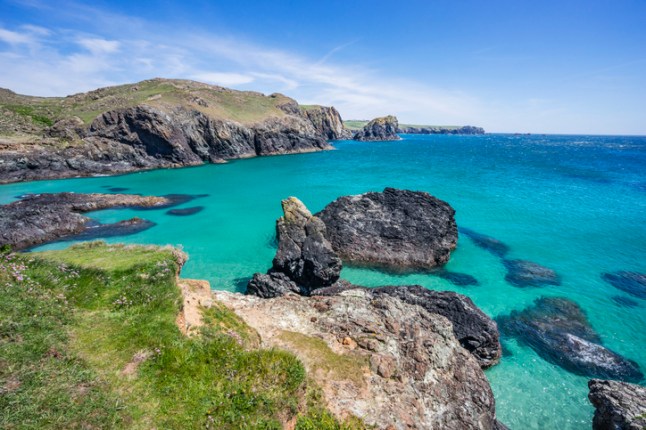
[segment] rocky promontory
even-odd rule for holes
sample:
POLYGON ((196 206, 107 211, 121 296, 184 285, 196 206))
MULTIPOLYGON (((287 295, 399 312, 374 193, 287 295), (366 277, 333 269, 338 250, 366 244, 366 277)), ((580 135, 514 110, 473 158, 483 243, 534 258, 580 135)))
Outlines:
POLYGON ((301 107, 296 101, 280 94, 265 96, 259 93, 237 91, 191 81, 154 79, 134 84, 105 88, 61 98, 43 98, 24 96, 8 91, 0 92, 0 183, 102 174, 115 174, 147 169, 188 166, 248 157, 318 151, 332 148, 326 140, 347 137, 341 118, 335 109, 321 106, 301 107))
POLYGON ((485 130, 481 127, 469 126, 447 127, 437 126, 414 126, 402 125, 396 132, 404 134, 442 134, 465 135, 478 135, 485 134, 485 130))
POLYGON ((27 195, 20 200, 0 207, 0 246, 7 245, 16 250, 22 249, 63 238, 81 234, 89 230, 101 227, 105 230, 109 228, 125 228, 130 231, 134 228, 142 228, 148 226, 143 220, 136 218, 119 223, 98 226, 82 213, 116 207, 168 207, 172 200, 164 197, 144 196, 120 194, 91 194, 59 193, 50 194, 27 195))
POLYGON ((362 265, 377 266, 395 270, 418 269, 431 269, 443 265, 449 260, 450 252, 456 248, 458 236, 457 226, 454 217, 455 211, 449 204, 424 192, 387 188, 382 192, 371 192, 359 195, 341 197, 326 206, 317 216, 322 219, 326 226, 326 236, 334 249, 344 261, 362 265))
POLYGON ((354 135, 354 140, 363 141, 385 141, 398 140, 402 139, 398 135, 398 121, 396 117, 389 114, 388 116, 376 118, 367 123, 363 128, 354 135))
POLYGON ((615 381, 594 379, 589 381, 588 386, 590 390, 588 397, 590 401, 596 409, 593 421, 593 430, 643 430, 646 426, 646 388, 638 385, 615 381))

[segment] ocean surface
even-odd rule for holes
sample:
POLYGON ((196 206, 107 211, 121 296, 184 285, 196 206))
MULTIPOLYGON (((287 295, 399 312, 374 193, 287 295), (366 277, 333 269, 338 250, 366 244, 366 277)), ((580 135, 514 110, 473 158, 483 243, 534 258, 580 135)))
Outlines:
MULTIPOLYGON (((165 210, 137 211, 125 209, 96 212, 91 215, 101 222, 113 222, 137 216, 154 221, 157 226, 135 235, 107 240, 117 242, 181 245, 191 258, 183 270, 183 277, 208 279, 214 289, 242 291, 252 273, 269 269, 275 251, 274 222, 281 214, 280 199, 297 195, 314 213, 339 196, 381 190, 386 186, 426 191, 450 203, 455 208, 458 225, 499 239, 511 248, 508 257, 529 260, 553 269, 562 277, 562 285, 519 289, 505 281, 506 270, 501 260, 462 236, 446 268, 475 276, 480 285, 461 287, 429 274, 392 275, 378 271, 346 267, 341 276, 351 282, 372 286, 388 284, 419 284, 432 289, 457 291, 468 296, 491 317, 523 309, 541 296, 564 296, 579 303, 607 347, 638 363, 646 373, 646 301, 628 295, 600 279, 601 273, 622 270, 646 272, 646 137, 484 135, 480 136, 434 136, 404 135, 403 141, 371 143, 334 141, 335 151, 249 159, 201 167, 144 172, 115 177, 88 178, 13 184, 0 187, 0 203, 7 203, 26 193, 57 192, 110 192, 109 188, 126 188, 122 192, 158 195, 174 193, 206 195, 184 204, 180 207, 204 206, 202 211, 190 216, 171 216, 165 210), (623 307, 611 297, 633 298, 637 307, 623 307)), ((505 339, 506 353, 500 364, 486 372, 495 393, 498 418, 512 429, 590 429, 593 410, 587 399, 587 377, 577 376, 543 360, 532 349, 505 339)), ((62 248, 70 243, 55 243, 42 248, 62 248)))

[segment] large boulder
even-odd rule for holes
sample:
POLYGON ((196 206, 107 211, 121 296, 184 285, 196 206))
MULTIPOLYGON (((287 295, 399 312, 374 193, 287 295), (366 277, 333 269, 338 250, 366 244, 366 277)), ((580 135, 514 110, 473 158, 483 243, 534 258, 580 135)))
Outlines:
POLYGON ((498 317, 497 321, 503 335, 517 338, 521 343, 530 347, 546 360, 576 374, 591 377, 618 379, 626 381, 639 381, 644 377, 637 364, 602 346, 600 337, 590 325, 585 314, 577 304, 565 298, 550 297, 537 299, 534 304, 521 312, 512 311, 510 315, 498 317))
POLYGON ((501 357, 502 353, 498 329, 496 323, 476 306, 469 298, 463 295, 447 291, 432 291, 417 285, 411 286, 391 286, 375 288, 372 293, 378 297, 384 295, 396 297, 406 303, 420 306, 430 313, 442 315, 451 321, 454 333, 461 345, 475 357, 484 369, 497 363, 501 357))
POLYGON ((284 215, 276 221, 276 233, 278 241, 278 249, 273 261, 273 266, 268 275, 255 274, 247 288, 247 293, 261 296, 266 298, 279 296, 291 291, 305 295, 309 295, 311 291, 319 288, 331 286, 339 279, 342 263, 325 236, 325 224, 318 218, 312 215, 302 202, 293 196, 282 201, 284 215))
POLYGON ((590 401, 596 409, 593 421, 593 430, 642 430, 646 428, 646 388, 638 385, 615 381, 593 379, 589 381, 588 386, 590 390, 588 397, 590 401))
POLYGON ((355 134, 354 139, 361 141, 383 141, 398 140, 402 139, 397 134, 399 127, 397 117, 390 115, 387 116, 376 118, 372 120, 367 124, 359 132, 355 134))
POLYGON ((455 339, 452 324, 442 316, 387 294, 374 295, 369 289, 349 289, 332 296, 286 296, 268 300, 215 290, 215 298, 231 308, 260 335, 263 345, 289 350, 300 359, 321 391, 327 406, 336 417, 356 416, 379 429, 463 429, 491 430, 505 428, 496 421, 495 402, 489 383, 478 363, 455 339))
POLYGON ((382 192, 371 192, 359 195, 341 197, 328 205, 317 215, 326 225, 326 236, 333 248, 344 261, 362 265, 377 266, 395 270, 408 269, 431 269, 445 264, 449 259, 450 253, 457 245, 458 233, 454 217, 455 211, 449 204, 427 193, 387 188, 382 192))

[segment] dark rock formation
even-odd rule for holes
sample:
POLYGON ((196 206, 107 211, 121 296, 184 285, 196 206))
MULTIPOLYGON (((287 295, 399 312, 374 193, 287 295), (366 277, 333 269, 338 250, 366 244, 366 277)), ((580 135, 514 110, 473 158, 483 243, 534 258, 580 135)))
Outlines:
POLYGON ((434 273, 435 275, 452 283, 458 286, 469 286, 478 285, 479 283, 477 279, 471 275, 463 273, 455 272, 445 270, 441 270, 434 273))
MULTIPOLYGON (((8 245, 17 250, 60 239, 66 237, 80 234, 93 225, 90 219, 81 213, 116 207, 161 207, 169 202, 166 198, 158 197, 146 197, 134 195, 112 194, 89 194, 59 193, 50 194, 27 195, 23 199, 0 207, 0 246, 8 245)), ((118 227, 141 228, 144 224, 138 221, 129 220, 118 227)), ((116 225, 102 226, 106 231, 116 225)))
POLYGON ((321 390, 327 407, 338 417, 354 415, 378 429, 441 429, 488 430, 499 429, 495 414, 495 401, 487 378, 474 358, 456 342, 451 323, 442 316, 386 294, 373 295, 369 289, 353 289, 331 296, 288 296, 267 300, 220 291, 214 292, 214 299, 225 304, 259 334, 264 345, 288 350, 298 357, 321 390))
MULTIPOLYGON (((97 90, 94 94, 83 94, 57 100, 57 104, 68 107, 80 102, 102 112, 88 127, 77 117, 62 118, 46 130, 23 129, 33 136, 28 143, 8 141, 0 141, 0 152, 4 163, 0 163, 0 183, 102 174, 117 174, 147 169, 180 167, 257 156, 306 152, 332 149, 325 139, 348 138, 339 114, 334 108, 322 107, 303 109, 293 100, 281 95, 264 96, 260 94, 240 93, 232 108, 244 114, 247 110, 259 118, 243 124, 225 114, 213 115, 209 109, 210 103, 193 94, 206 91, 218 100, 216 94, 237 92, 194 82, 157 80, 145 84, 174 86, 179 96, 165 103, 147 100, 125 108, 118 97, 108 95, 116 89, 97 90), (270 104, 284 102, 274 107, 270 104)), ((35 103, 32 98, 13 95, 12 103, 35 103)), ((124 100, 131 95, 120 95, 124 100)))
POLYGON ((533 262, 525 260, 505 260, 502 261, 508 272, 505 278, 507 282, 518 287, 540 287, 546 285, 560 285, 560 277, 551 269, 545 267, 533 262))
POLYGON ((616 381, 594 379, 589 381, 588 386, 590 390, 588 398, 596 410, 593 421, 593 430, 641 430, 646 429, 646 388, 642 386, 616 381))
POLYGON ((312 215, 298 199, 292 197, 282 201, 284 216, 278 219, 276 226, 278 243, 278 250, 273 261, 273 270, 284 273, 308 292, 314 289, 329 286, 339 279, 342 263, 325 237, 325 224, 318 218, 312 215))
POLYGON ((632 308, 636 307, 640 304, 638 302, 634 300, 624 296, 612 296, 611 298, 615 303, 621 307, 632 308))
POLYGON ((167 211, 166 213, 170 215, 179 216, 187 216, 195 214, 203 210, 205 208, 202 206, 194 206, 196 207, 192 207, 177 209, 172 209, 167 211))
POLYGON ((131 219, 109 224, 103 224, 92 222, 85 223, 85 229, 80 233, 75 235, 62 238, 61 241, 87 241, 102 238, 125 236, 136 234, 154 227, 157 224, 151 221, 135 217, 131 219))
POLYGON ((308 296, 314 289, 331 286, 339 279, 342 263, 325 237, 325 224, 318 218, 312 215, 299 199, 291 197, 282 201, 284 216, 278 219, 276 225, 276 233, 278 241, 278 249, 273 261, 273 267, 270 272, 280 272, 285 275, 279 277, 274 273, 266 275, 255 274, 247 290, 248 294, 259 294, 263 297, 275 297, 294 290, 293 286, 286 287, 285 279, 289 279, 298 286, 297 291, 308 296), (274 284, 275 291, 269 292, 274 284))
POLYGON ((259 273, 255 273, 247 285, 246 294, 253 295, 264 298, 273 298, 282 296, 291 292, 292 293, 301 294, 301 288, 285 274, 280 272, 270 272, 266 274, 259 273))
POLYGON ((644 377, 637 364, 602 346, 600 337, 591 327, 584 313, 576 303, 564 298, 542 298, 535 301, 535 305, 520 312, 513 310, 509 316, 500 316, 497 321, 503 335, 515 337, 522 343, 530 347, 546 360, 560 366, 573 373, 585 376, 616 379, 628 381, 638 381, 644 377))
POLYGON ((398 140, 402 139, 397 135, 398 123, 396 116, 388 115, 390 116, 376 118, 372 120, 367 124, 358 132, 354 135, 354 140, 365 141, 385 141, 398 140))
POLYGON ((638 298, 646 299, 646 274, 626 271, 620 271, 612 273, 604 273, 601 277, 615 287, 638 298))
POLYGON ((360 264, 379 266, 391 269, 430 269, 445 264, 457 243, 457 229, 454 217, 455 211, 449 204, 426 193, 386 188, 383 192, 341 197, 328 205, 317 216, 321 218, 327 227, 326 236, 334 249, 344 261, 360 264))
POLYGON ((124 187, 110 187, 106 189, 112 192, 123 192, 128 190, 128 188, 124 187))
POLYGON ((471 126, 451 127, 421 127, 403 126, 396 132, 406 134, 442 134, 465 135, 478 135, 485 134, 485 130, 480 127, 471 126))
POLYGON ((391 286, 375 288, 372 293, 376 296, 385 295, 396 297, 406 303, 418 305, 431 313, 444 316, 452 323, 455 336, 464 348, 473 354, 483 368, 490 367, 498 362, 502 354, 498 330, 496 323, 479 309, 468 297, 453 292, 428 290, 422 286, 391 286))
POLYGON ((459 233, 464 235, 468 237, 473 241, 475 245, 490 252, 494 255, 502 258, 507 254, 509 250, 509 246, 499 240, 489 236, 484 235, 467 228, 463 227, 459 227, 459 233))

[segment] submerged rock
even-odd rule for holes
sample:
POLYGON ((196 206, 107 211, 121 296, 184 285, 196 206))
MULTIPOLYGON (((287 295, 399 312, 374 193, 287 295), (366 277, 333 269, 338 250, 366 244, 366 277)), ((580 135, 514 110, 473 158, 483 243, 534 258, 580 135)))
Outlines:
POLYGON ((398 121, 395 116, 389 115, 390 116, 376 118, 372 120, 367 124, 354 136, 354 140, 365 141, 385 141, 398 140, 402 139, 398 135, 398 121))
POLYGON ((627 297, 621 296, 612 296, 611 299, 618 305, 622 307, 633 308, 638 306, 639 304, 638 302, 634 300, 627 297))
POLYGON ((475 245, 490 252, 495 255, 502 258, 507 254, 509 250, 509 246, 499 240, 489 236, 484 235, 467 228, 463 227, 459 227, 459 233, 464 235, 468 237, 473 241, 475 245))
POLYGON ((591 327, 584 313, 577 304, 566 298, 538 298, 534 305, 520 312, 512 311, 510 315, 498 317, 497 321, 503 335, 517 338, 522 343, 530 347, 546 360, 576 374, 590 377, 609 378, 630 381, 642 380, 643 375, 637 364, 602 346, 600 337, 591 327))
POLYGON ((84 231, 76 235, 65 237, 62 241, 87 241, 102 238, 106 238, 133 235, 149 229, 157 225, 154 222, 136 217, 131 219, 108 224, 93 223, 91 222, 87 223, 84 231))
POLYGON ((441 270, 434 273, 435 275, 452 283, 458 286, 469 286, 478 285, 479 283, 477 279, 471 275, 463 273, 455 272, 445 270, 441 270))
POLYGON ((380 287, 373 289, 373 295, 378 296, 386 294, 395 297, 406 303, 420 306, 431 313, 442 315, 451 321, 454 333, 460 344, 474 356, 484 369, 497 363, 502 355, 502 350, 499 338, 498 328, 495 322, 485 314, 467 296, 447 291, 433 291, 417 285, 412 286, 394 286, 380 287))
POLYGON ((596 410, 593 421, 593 430, 642 430, 646 428, 646 388, 642 386, 616 381, 593 379, 588 382, 589 391, 588 398, 596 410))
POLYGON ((533 262, 525 260, 505 260, 502 261, 508 272, 505 278, 510 284, 519 287, 538 287, 546 285, 560 285, 560 278, 554 270, 550 269, 533 262))
POLYGON ((636 272, 624 271, 617 271, 619 272, 607 273, 602 274, 603 279, 615 287, 638 298, 646 299, 646 274, 636 272))
POLYGON ((495 401, 488 381, 475 359, 456 342, 451 323, 440 315, 428 312, 420 306, 407 303, 387 294, 374 294, 368 289, 346 290, 334 296, 286 296, 267 300, 220 291, 214 291, 215 299, 228 306, 261 336, 263 345, 286 349, 298 357, 321 390, 327 406, 336 417, 356 416, 379 429, 499 429, 495 414, 495 401))
MULTIPOLYGON (((87 216, 81 213, 116 207, 151 208, 159 208, 169 203, 166 198, 119 194, 92 194, 58 193, 48 194, 27 195, 23 199, 0 207, 0 245, 9 245, 16 250, 26 248, 67 237, 81 234, 90 227, 96 227, 87 216)), ((131 220, 103 227, 106 234, 111 229, 119 229, 123 232, 129 229, 138 229, 152 226, 143 222, 131 220)))
POLYGON ((450 253, 457 245, 457 227, 454 217, 455 211, 449 204, 432 196, 428 193, 385 188, 383 192, 371 192, 359 195, 341 197, 326 206, 317 216, 323 220, 327 228, 325 233, 333 248, 344 261, 365 265, 370 265, 398 270, 407 269, 431 269, 445 264, 449 259, 450 253))
POLYGON ((202 206, 196 206, 194 207, 185 208, 177 209, 172 209, 167 211, 166 213, 170 215, 181 216, 186 216, 195 214, 200 212, 205 208, 202 206))

